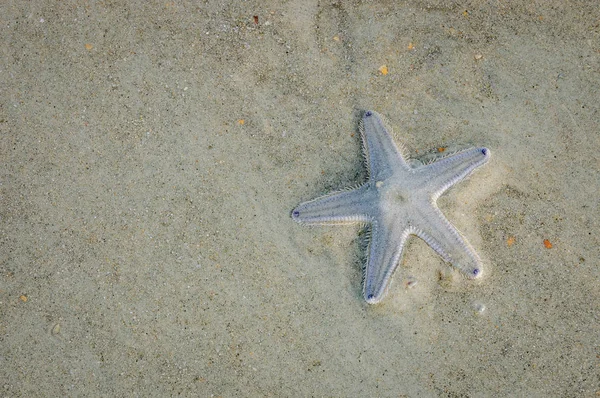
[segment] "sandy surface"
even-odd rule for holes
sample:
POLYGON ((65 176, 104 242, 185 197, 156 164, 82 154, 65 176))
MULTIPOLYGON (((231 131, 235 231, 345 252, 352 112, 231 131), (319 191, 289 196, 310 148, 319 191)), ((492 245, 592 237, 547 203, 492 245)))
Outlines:
POLYGON ((478 1, 460 5, 449 1, 383 2, 179 2, 23 2, 8 0, 0 4, 0 273, 0 396, 383 396, 597 396, 599 392, 599 285, 600 11, 594 1, 478 1), (481 281, 465 281, 418 238, 411 239, 386 299, 378 306, 368 306, 361 297, 361 254, 359 227, 305 228, 291 221, 290 212, 296 204, 327 192, 360 183, 365 178, 356 123, 365 108, 383 113, 412 156, 427 158, 443 147, 450 151, 477 145, 492 149, 492 161, 438 200, 443 212, 462 231, 486 263, 481 281))

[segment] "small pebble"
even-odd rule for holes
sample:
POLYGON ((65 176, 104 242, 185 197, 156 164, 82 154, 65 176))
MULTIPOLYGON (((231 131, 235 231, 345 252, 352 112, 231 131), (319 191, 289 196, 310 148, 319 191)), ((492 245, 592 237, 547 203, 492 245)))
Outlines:
POLYGON ((478 302, 474 302, 476 303, 473 303, 472 307, 477 313, 481 314, 486 311, 486 306, 482 303, 478 302))
POLYGON ((56 323, 52 329, 51 332, 52 335, 56 335, 60 333, 61 329, 61 325, 58 323, 56 323))

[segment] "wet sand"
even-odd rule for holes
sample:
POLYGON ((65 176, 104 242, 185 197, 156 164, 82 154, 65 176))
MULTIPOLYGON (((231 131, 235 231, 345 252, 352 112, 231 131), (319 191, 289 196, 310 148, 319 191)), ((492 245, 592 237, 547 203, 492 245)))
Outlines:
POLYGON ((493 2, 460 6, 442 1, 399 3, 321 2, 153 2, 103 3, 10 1, 2 4, 0 92, 0 391, 3 396, 445 396, 598 396, 600 285, 599 277, 600 103, 600 12, 594 2, 493 2), (300 202, 365 181, 357 122, 367 108, 382 113, 411 156, 426 162, 440 153, 481 145, 493 151, 491 161, 439 199, 439 207, 466 237, 484 261, 484 276, 475 282, 464 279, 418 238, 411 238, 384 302, 369 307, 361 296, 362 230, 357 226, 306 228, 291 221, 290 210, 300 202))

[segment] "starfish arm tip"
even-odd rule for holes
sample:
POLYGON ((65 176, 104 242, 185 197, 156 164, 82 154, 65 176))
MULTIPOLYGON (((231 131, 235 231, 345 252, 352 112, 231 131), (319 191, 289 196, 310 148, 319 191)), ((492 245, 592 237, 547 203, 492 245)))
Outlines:
POLYGON ((480 150, 480 151, 484 157, 486 162, 491 156, 491 152, 488 148, 484 147, 478 149, 480 150))
POLYGON ((364 296, 365 300, 368 304, 373 305, 379 303, 381 300, 381 298, 376 296, 373 294, 365 294, 364 296))
POLYGON ((468 279, 477 279, 481 277, 483 273, 481 268, 477 267, 465 272, 465 276, 466 275, 468 279))
POLYGON ((293 210, 292 209, 291 215, 292 219, 297 222, 300 222, 299 218, 300 216, 300 212, 297 208, 293 210))

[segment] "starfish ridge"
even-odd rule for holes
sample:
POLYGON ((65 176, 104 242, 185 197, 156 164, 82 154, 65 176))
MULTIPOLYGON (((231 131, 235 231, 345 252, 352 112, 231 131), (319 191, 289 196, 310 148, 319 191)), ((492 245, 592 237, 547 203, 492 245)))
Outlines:
POLYGON ((302 224, 335 224, 360 223, 371 227, 367 261, 364 267, 364 298, 370 304, 378 303, 385 296, 391 277, 399 262, 407 239, 411 234, 419 236, 443 258, 470 279, 482 276, 481 261, 475 252, 459 232, 444 216, 437 206, 436 201, 446 190, 466 177, 475 169, 488 161, 491 152, 486 148, 473 148, 464 150, 426 165, 412 167, 386 129, 379 115, 371 110, 363 114, 360 127, 366 164, 368 171, 368 181, 356 188, 333 193, 301 204, 292 211, 292 218, 302 224))

